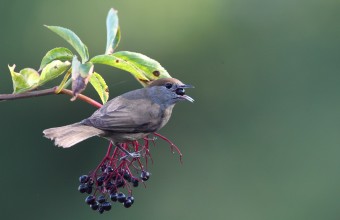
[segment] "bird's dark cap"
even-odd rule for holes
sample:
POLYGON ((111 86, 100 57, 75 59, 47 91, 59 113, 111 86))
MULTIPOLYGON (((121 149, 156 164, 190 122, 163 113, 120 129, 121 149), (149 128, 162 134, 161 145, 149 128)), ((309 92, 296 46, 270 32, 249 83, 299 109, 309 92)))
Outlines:
POLYGON ((149 84, 148 87, 158 86, 162 86, 166 84, 166 83, 170 83, 179 85, 183 85, 183 84, 180 80, 173 78, 160 78, 162 79, 158 79, 149 84))

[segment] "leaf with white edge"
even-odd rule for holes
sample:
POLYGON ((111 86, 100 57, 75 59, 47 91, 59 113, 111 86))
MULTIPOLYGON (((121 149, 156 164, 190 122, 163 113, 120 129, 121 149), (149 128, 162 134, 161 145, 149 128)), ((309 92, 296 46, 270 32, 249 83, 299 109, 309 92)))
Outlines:
POLYGON ((105 54, 107 54, 108 55, 113 53, 116 47, 117 47, 120 40, 119 20, 118 19, 117 10, 111 8, 107 16, 106 22, 107 32, 107 39, 106 50, 105 54))
POLYGON ((62 47, 57 47, 59 48, 55 48, 47 52, 45 56, 43 57, 39 70, 40 72, 46 65, 55 60, 66 61, 71 61, 73 56, 73 54, 69 49, 62 47))
POLYGON ((41 85, 61 75, 62 74, 70 67, 71 63, 68 61, 63 62, 59 60, 54 60, 45 66, 42 70, 39 81, 39 85, 41 85))
POLYGON ((119 25, 118 28, 116 36, 113 43, 114 47, 113 46, 113 51, 111 52, 115 52, 114 51, 118 46, 120 42, 121 38, 121 31, 119 25))
POLYGON ((79 94, 85 89, 88 82, 93 72, 93 64, 89 62, 84 64, 81 64, 78 60, 76 56, 74 56, 72 62, 72 84, 73 98, 70 100, 74 101, 79 94))
POLYGON ((8 67, 10 71, 13 83, 13 93, 18 93, 19 90, 23 88, 29 88, 29 86, 25 79, 21 74, 14 71, 14 70, 16 66, 14 65, 12 66, 8 66, 8 67))
POLYGON ((61 27, 57 26, 49 26, 45 25, 45 27, 46 27, 60 36, 64 39, 70 44, 74 47, 74 48, 79 54, 82 59, 82 63, 85 63, 89 58, 88 48, 87 47, 74 32, 66 28, 61 27))
POLYGON ((103 104, 104 104, 108 101, 109 95, 108 87, 105 81, 101 75, 95 72, 94 72, 90 79, 90 82, 92 86, 93 86, 100 97, 103 104))
POLYGON ((125 51, 121 51, 115 53, 111 55, 99 55, 94 57, 89 61, 95 64, 103 64, 115 67, 126 71, 131 73, 143 86, 147 86, 149 84, 153 81, 160 78, 169 78, 171 77, 167 71, 160 65, 160 63, 142 54, 133 52, 125 51))
POLYGON ((13 85, 13 93, 21 93, 26 91, 31 90, 37 87, 38 86, 39 78, 40 77, 38 72, 36 70, 29 68, 22 69, 19 73, 14 71, 15 67, 15 65, 11 66, 8 66, 12 77, 13 85))

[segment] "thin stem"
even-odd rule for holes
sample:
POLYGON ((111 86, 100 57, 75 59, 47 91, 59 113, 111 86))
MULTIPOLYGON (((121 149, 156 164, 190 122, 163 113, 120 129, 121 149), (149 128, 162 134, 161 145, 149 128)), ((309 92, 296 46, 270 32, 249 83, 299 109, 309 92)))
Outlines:
POLYGON ((170 146, 172 153, 174 153, 174 149, 176 150, 180 157, 180 161, 182 165, 183 164, 182 157, 183 156, 181 152, 177 146, 167 138, 164 136, 158 133, 154 132, 153 134, 158 137, 159 137, 164 140, 170 144, 170 146))
MULTIPOLYGON (((98 108, 102 107, 102 104, 94 100, 87 96, 80 94, 76 98, 86 102, 91 105, 98 108)), ((66 89, 62 89, 60 93, 62 94, 66 94, 72 96, 73 96, 73 92, 70 90, 66 89)), ((55 94, 57 94, 56 92, 55 94)))
MULTIPOLYGON (((54 87, 52 88, 51 88, 43 90, 33 91, 24 93, 16 94, 0 94, 0 101, 11 100, 21 99, 35 97, 50 95, 63 94, 73 96, 73 92, 70 90, 66 89, 62 89, 59 94, 58 92, 57 94, 58 88, 59 87, 54 87)), ((86 102, 95 107, 99 108, 103 105, 98 102, 92 99, 87 96, 80 94, 76 97, 79 99, 86 102)))
POLYGON ((102 160, 99 164, 94 171, 90 172, 90 177, 91 175, 93 179, 96 180, 97 178, 97 172, 101 167, 110 157, 110 152, 112 148, 113 145, 111 141, 110 143, 107 150, 106 154, 102 160))
POLYGON ((9 100, 21 99, 26 98, 37 97, 41 96, 50 95, 55 93, 56 87, 53 87, 53 88, 42 90, 29 92, 17 94, 0 94, 0 101, 9 100))

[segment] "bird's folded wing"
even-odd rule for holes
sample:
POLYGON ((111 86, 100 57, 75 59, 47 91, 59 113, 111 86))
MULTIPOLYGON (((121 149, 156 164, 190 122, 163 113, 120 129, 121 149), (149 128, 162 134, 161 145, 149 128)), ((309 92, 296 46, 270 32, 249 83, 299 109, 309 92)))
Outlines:
POLYGON ((105 105, 100 109, 95 112, 91 117, 82 121, 83 124, 89 125, 99 129, 112 132, 125 133, 139 133, 137 132, 147 133, 155 131, 159 125, 158 119, 159 111, 160 107, 148 100, 142 99, 126 99, 122 97, 117 97, 105 105))

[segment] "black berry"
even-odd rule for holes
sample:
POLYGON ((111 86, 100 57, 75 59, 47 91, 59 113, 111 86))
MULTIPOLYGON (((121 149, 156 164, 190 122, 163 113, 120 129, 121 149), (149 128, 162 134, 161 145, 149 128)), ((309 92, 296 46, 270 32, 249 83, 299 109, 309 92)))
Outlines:
POLYGON ((85 193, 86 192, 88 187, 84 184, 80 184, 78 188, 78 191, 81 193, 85 193))
POLYGON ((126 198, 125 194, 120 192, 119 194, 118 192, 117 198, 118 202, 122 203, 125 202, 126 198))
POLYGON ((104 208, 100 205, 98 209, 98 211, 101 215, 104 211, 104 208))
POLYGON ((118 199, 118 194, 116 193, 111 193, 110 196, 111 201, 116 202, 118 199))
POLYGON ((131 202, 131 206, 134 202, 134 197, 132 196, 128 196, 126 200, 130 200, 131 202))
POLYGON ((95 197, 92 195, 88 196, 87 196, 85 200, 86 203, 90 205, 95 203, 95 197))
POLYGON ((111 190, 109 189, 113 188, 114 184, 111 182, 106 182, 105 187, 106 190, 111 190))
POLYGON ((105 179, 105 177, 103 176, 101 176, 97 178, 97 184, 98 186, 102 186, 105 179))
POLYGON ((131 180, 133 187, 138 187, 139 183, 138 179, 134 178, 131 179, 131 180))
POLYGON ((125 184, 124 180, 120 179, 118 181, 117 179, 116 186, 118 188, 123 187, 125 184))
POLYGON ((185 94, 185 90, 183 88, 180 88, 176 89, 176 94, 179 95, 183 96, 185 94))
POLYGON ((87 175, 83 175, 79 177, 79 181, 80 183, 84 183, 88 182, 89 178, 87 175))
POLYGON ((131 180, 131 175, 126 171, 123 176, 124 179, 130 182, 131 180))
POLYGON ((86 192, 89 194, 93 193, 92 192, 93 187, 91 186, 87 186, 87 188, 86 192))
POLYGON ((107 211, 111 210, 111 203, 107 202, 105 202, 101 205, 105 211, 107 211))
POLYGON ((124 203, 124 207, 127 208, 132 207, 130 206, 134 203, 130 200, 126 200, 124 203))
POLYGON ((99 203, 104 203, 106 201, 105 196, 102 195, 98 197, 97 200, 99 203))
POLYGON ((142 171, 141 175, 141 179, 144 181, 147 181, 150 177, 150 173, 146 171, 142 171))
POLYGON ((95 201, 94 203, 90 205, 91 209, 93 210, 97 210, 99 207, 99 203, 95 201))

